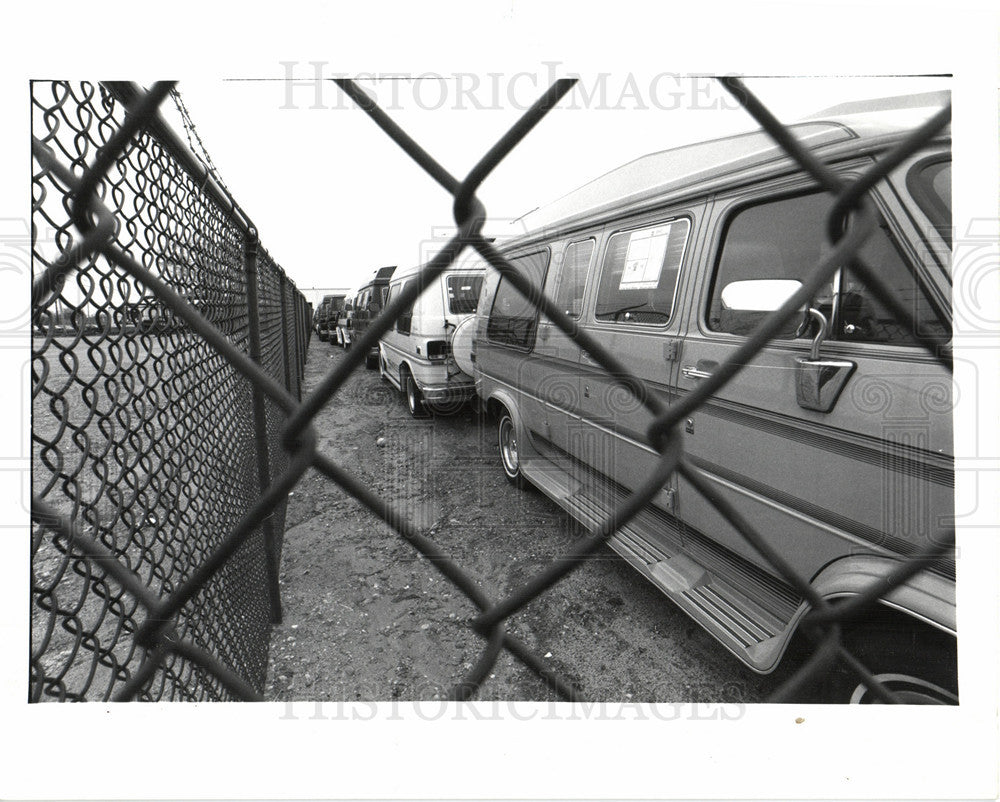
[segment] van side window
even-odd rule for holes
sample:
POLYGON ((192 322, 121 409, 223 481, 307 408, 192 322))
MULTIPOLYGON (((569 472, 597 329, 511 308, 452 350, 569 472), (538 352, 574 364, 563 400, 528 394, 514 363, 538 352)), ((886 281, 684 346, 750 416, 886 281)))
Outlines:
POLYGON ((690 227, 690 220, 677 219, 642 229, 618 233, 611 237, 604 259, 595 312, 598 321, 656 324, 665 324, 671 317, 676 287, 690 227))
MULTIPOLYGON (((763 312, 727 308, 723 297, 727 286, 735 282, 778 279, 803 280, 829 249, 825 233, 825 219, 831 203, 830 197, 820 192, 758 204, 738 211, 727 224, 715 273, 708 310, 708 327, 714 331, 747 336, 763 318, 763 312)), ((839 321, 831 321, 830 339, 899 345, 916 345, 915 339, 856 277, 850 269, 844 269, 841 281, 839 321)), ((860 250, 860 256, 913 311, 920 326, 927 332, 946 333, 946 327, 939 319, 890 236, 884 220, 879 225, 860 250)), ((829 321, 834 310, 832 281, 812 301, 829 321)), ((794 325, 782 335, 787 338, 793 336, 794 325)))
POLYGON ((450 314, 470 314, 476 311, 483 278, 481 275, 453 275, 447 277, 446 284, 450 314))
MULTIPOLYGON (((404 308, 396 320, 396 331, 402 334, 409 335, 411 331, 414 305, 415 301, 404 308)), ((408 279, 400 287, 400 293, 404 293, 416 279, 408 279)))
MULTIPOLYGON (((539 298, 527 299, 505 278, 501 277, 490 313, 487 328, 487 340, 520 348, 530 349, 533 347, 537 325, 538 311, 535 304, 539 298)), ((548 250, 510 259, 511 264, 537 288, 542 286, 549 260, 548 250)))
POLYGON ((570 317, 577 318, 581 315, 587 275, 595 245, 593 238, 569 244, 564 251, 561 267, 556 276, 556 288, 553 300, 556 306, 570 317))

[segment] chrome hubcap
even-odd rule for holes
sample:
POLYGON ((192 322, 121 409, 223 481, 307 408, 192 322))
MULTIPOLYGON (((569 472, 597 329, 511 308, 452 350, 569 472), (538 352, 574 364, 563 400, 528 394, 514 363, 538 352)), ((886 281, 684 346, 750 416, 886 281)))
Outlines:
MULTIPOLYGON (((927 681, 913 676, 897 674, 879 674, 874 677, 905 704, 958 704, 958 698, 946 689, 927 681)), ((859 684, 854 690, 849 701, 853 704, 878 704, 882 702, 866 686, 859 684)))
POLYGON ((503 461, 508 473, 512 475, 516 473, 518 469, 518 455, 516 438, 511 420, 506 418, 501 422, 500 437, 500 448, 503 461))

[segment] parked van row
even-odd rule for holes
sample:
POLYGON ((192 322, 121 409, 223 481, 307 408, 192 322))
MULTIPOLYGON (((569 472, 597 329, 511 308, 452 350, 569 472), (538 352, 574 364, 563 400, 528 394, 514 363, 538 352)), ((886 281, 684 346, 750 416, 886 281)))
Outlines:
MULTIPOLYGON (((398 318, 366 356, 366 368, 379 367, 381 376, 401 392, 411 414, 415 417, 453 413, 474 396, 475 386, 471 361, 474 316, 485 274, 485 266, 480 264, 470 267, 452 266, 436 279, 398 318)), ((338 306, 336 314, 328 313, 333 329, 330 338, 346 349, 359 339, 392 299, 418 279, 419 268, 415 267, 399 273, 393 266, 377 269, 369 281, 338 306)), ((325 297, 315 316, 320 320, 327 301, 325 297)))
MULTIPOLYGON (((883 578, 954 526, 951 376, 845 264, 790 325, 684 422, 684 453, 724 502, 746 521, 826 600, 846 599, 883 578)), ((506 258, 664 403, 675 405, 731 358, 762 319, 792 295, 829 249, 825 221, 833 201, 761 131, 657 153, 628 164, 528 216, 531 231, 502 246, 506 258)), ((380 339, 377 360, 382 377, 399 390, 414 417, 451 412, 475 395, 495 422, 498 463, 511 484, 535 486, 587 527, 599 523, 650 475, 659 456, 646 439, 652 416, 645 407, 493 269, 482 265, 451 267, 432 282, 380 339)), ((675 473, 642 512, 615 533, 610 546, 748 667, 763 674, 776 669, 809 607, 798 592, 694 487, 675 473)), ((946 132, 897 167, 871 193, 879 224, 859 254, 912 311, 922 332, 950 337, 950 135, 946 132)), ((844 644, 901 700, 916 703, 958 703, 954 559, 948 554, 882 599, 877 611, 845 627, 844 644)), ((795 137, 846 180, 857 177, 946 102, 946 95, 926 95, 843 105, 791 127, 795 137)), ((827 701, 873 702, 874 696, 839 664, 824 676, 821 689, 827 701)), ((419 278, 416 267, 385 279, 380 309, 419 278)), ((360 331, 358 316, 378 293, 374 283, 356 296, 343 340, 360 331)))
MULTIPOLYGON (((329 339, 344 349, 348 348, 363 335, 370 324, 381 312, 385 306, 389 283, 396 266, 388 266, 377 269, 366 283, 345 299, 344 303, 338 307, 336 313, 329 316, 330 335, 329 339)), ((366 366, 373 369, 378 363, 378 350, 376 346, 366 357, 366 366)))
POLYGON ((313 326, 320 341, 329 341, 331 337, 331 331, 335 326, 335 322, 338 316, 345 308, 346 294, 328 294, 323 297, 313 313, 313 326))
MULTIPOLYGON (((684 422, 684 453, 720 497, 758 532, 826 600, 846 599, 880 580, 954 527, 951 376, 845 264, 791 325, 684 422)), ((528 217, 534 229, 502 248, 508 259, 667 406, 684 398, 732 357, 763 317, 787 300, 827 251, 826 219, 832 200, 760 131, 654 154, 614 171, 528 217)), ((511 483, 534 485, 584 525, 595 526, 650 475, 659 457, 645 436, 652 421, 649 411, 494 270, 486 271, 476 313, 473 372, 476 392, 496 422, 497 459, 511 483)), ((798 592, 693 486, 675 473, 646 508, 615 534, 610 546, 753 671, 774 671, 809 607, 798 592)), ((859 253, 915 315, 920 331, 950 336, 950 136, 946 132, 893 170, 871 193, 879 224, 859 253)), ((955 576, 951 554, 883 597, 876 612, 844 626, 845 645, 892 691, 905 702, 957 703, 955 576)), ((846 180, 858 177, 946 100, 936 95, 845 105, 792 127, 795 137, 846 180)), ((873 695, 839 664, 823 678, 824 699, 871 703, 873 695)), ((395 362, 385 365, 390 379, 406 386, 409 374, 394 374, 395 362)))

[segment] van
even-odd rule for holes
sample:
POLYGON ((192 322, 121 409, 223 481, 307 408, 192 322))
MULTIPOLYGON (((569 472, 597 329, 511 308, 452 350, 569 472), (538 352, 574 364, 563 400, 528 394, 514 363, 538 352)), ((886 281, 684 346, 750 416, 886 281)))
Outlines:
MULTIPOLYGON (((684 421, 683 450, 689 463, 702 471, 717 494, 755 528, 824 599, 846 598, 873 584, 954 527, 951 376, 845 265, 803 313, 803 324, 768 343, 734 378, 684 421)), ((505 257, 665 403, 677 403, 728 360, 764 315, 785 301, 828 249, 825 225, 832 200, 761 131, 651 154, 616 170, 528 216, 529 232, 504 245, 505 257)), ((497 460, 511 483, 534 485, 586 526, 596 525, 650 474, 658 455, 645 436, 652 420, 648 410, 490 268, 478 309, 474 348, 476 389, 496 424, 497 460)), ((808 607, 799 593, 676 471, 646 508, 615 533, 609 545, 748 667, 761 674, 775 671, 808 607)), ((924 331, 950 337, 950 134, 948 130, 898 166, 870 194, 880 222, 860 252, 909 307, 924 331)), ((890 689, 907 702, 957 703, 955 568, 952 552, 883 597, 877 611, 844 628, 844 644, 890 689)), ((843 178, 855 178, 947 100, 938 94, 843 105, 790 127, 796 138, 843 178)), ((829 670, 819 686, 825 701, 871 702, 872 693, 840 665, 829 670)))
MULTIPOLYGON (((480 264, 472 267, 453 266, 441 273, 396 320, 393 326, 381 337, 379 345, 379 365, 381 376, 402 392, 410 414, 415 417, 423 417, 430 413, 446 414, 457 410, 474 395, 475 389, 471 365, 462 359, 461 352, 471 350, 474 317, 486 269, 480 264)), ((395 277, 389 287, 388 303, 418 279, 419 268, 413 268, 395 277)))
MULTIPOLYGON (((379 315, 386 305, 389 283, 397 266, 389 266, 376 269, 371 280, 361 287, 354 296, 353 309, 347 323, 344 347, 348 347, 362 336, 372 321, 379 315)), ((365 356, 365 364, 367 368, 374 368, 378 363, 379 353, 378 346, 374 345, 365 356)))

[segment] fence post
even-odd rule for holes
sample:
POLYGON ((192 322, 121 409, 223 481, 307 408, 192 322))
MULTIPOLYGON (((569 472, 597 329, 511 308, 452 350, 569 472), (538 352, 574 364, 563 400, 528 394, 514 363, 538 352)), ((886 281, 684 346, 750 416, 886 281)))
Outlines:
MULTIPOLYGON (((254 362, 261 364, 261 343, 257 263, 259 241, 255 230, 251 229, 247 234, 244 253, 249 321, 249 355, 254 362)), ((265 402, 264 394, 259 384, 254 382, 252 386, 254 425, 260 492, 264 493, 270 484, 270 464, 265 402)), ((266 564, 272 623, 279 624, 282 620, 282 612, 279 583, 278 544, 273 525, 273 515, 268 515, 262 522, 265 544, 266 564)))
MULTIPOLYGON (((287 280, 285 275, 282 271, 279 276, 281 315, 282 341, 284 361, 284 376, 285 386, 288 391, 292 392, 291 354, 290 350, 295 346, 289 341, 288 328, 287 301, 287 290, 286 288, 287 280)), ((297 388, 295 394, 297 399, 302 400, 297 388)))

